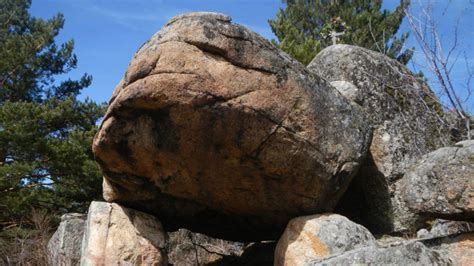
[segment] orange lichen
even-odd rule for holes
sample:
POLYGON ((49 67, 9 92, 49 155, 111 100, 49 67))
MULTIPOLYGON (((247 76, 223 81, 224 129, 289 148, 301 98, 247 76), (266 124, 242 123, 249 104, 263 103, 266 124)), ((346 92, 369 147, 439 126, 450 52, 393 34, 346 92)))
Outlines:
POLYGON ((311 233, 309 232, 303 232, 305 237, 309 240, 311 248, 317 256, 322 257, 328 256, 330 253, 328 247, 322 243, 321 243, 320 239, 311 233))
POLYGON ((447 248, 452 254, 455 260, 454 263, 455 265, 466 266, 473 265, 474 259, 474 233, 470 233, 468 234, 462 235, 457 238, 455 243, 449 244, 447 248))

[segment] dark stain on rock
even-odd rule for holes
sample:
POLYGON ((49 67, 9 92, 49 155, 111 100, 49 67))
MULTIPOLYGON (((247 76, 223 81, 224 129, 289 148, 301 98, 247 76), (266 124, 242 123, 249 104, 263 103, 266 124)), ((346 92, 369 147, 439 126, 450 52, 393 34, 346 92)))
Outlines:
POLYGON ((173 152, 177 150, 179 143, 179 139, 177 135, 172 122, 170 118, 170 113, 169 109, 161 109, 157 110, 140 110, 141 114, 149 117, 153 122, 153 126, 154 142, 158 149, 166 151, 173 152))
POLYGON ((357 175, 353 179, 344 195, 341 199, 336 207, 335 212, 343 215, 355 222, 361 224, 369 229, 373 233, 393 232, 393 218, 391 214, 393 208, 391 203, 389 186, 382 173, 379 172, 370 153, 369 156, 363 164, 357 175))
POLYGON ((206 37, 207 38, 211 40, 215 38, 215 36, 216 36, 214 32, 211 31, 208 27, 204 26, 203 28, 203 32, 206 37))
POLYGON ((131 149, 129 147, 127 138, 123 138, 115 145, 115 149, 120 156, 127 160, 133 160, 133 153, 131 149))
POLYGON ((104 175, 107 176, 107 180, 113 184, 115 189, 117 193, 121 195, 121 199, 126 200, 133 197, 137 196, 137 192, 142 200, 153 200, 160 192, 159 188, 158 188, 150 181, 146 178, 141 176, 134 175, 126 173, 118 173, 104 170, 104 175))

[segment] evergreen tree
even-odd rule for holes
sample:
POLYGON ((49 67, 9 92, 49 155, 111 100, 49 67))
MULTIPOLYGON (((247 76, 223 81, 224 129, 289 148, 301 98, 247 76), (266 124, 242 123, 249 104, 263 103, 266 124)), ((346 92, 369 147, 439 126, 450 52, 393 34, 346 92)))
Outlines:
POLYGON ((275 44, 301 62, 306 65, 314 58, 319 51, 333 44, 334 38, 339 43, 356 45, 383 53, 405 64, 412 58, 412 49, 403 50, 403 45, 408 37, 408 33, 404 33, 397 37, 397 33, 404 17, 404 9, 409 5, 409 0, 400 0, 400 4, 393 12, 386 10, 381 10, 383 0, 282 0, 286 5, 285 9, 280 9, 275 20, 268 20, 272 30, 279 40, 275 44))
POLYGON ((77 60, 73 52, 74 44, 72 40, 60 45, 56 44, 55 39, 64 23, 64 17, 59 14, 48 20, 32 17, 28 11, 31 4, 31 0, 0 0, 0 221, 2 228, 17 224, 29 214, 32 208, 46 208, 55 213, 67 211, 84 211, 90 200, 101 198, 101 175, 98 167, 94 161, 91 150, 92 139, 97 129, 96 124, 103 113, 105 107, 89 100, 81 101, 76 98, 82 89, 90 85, 91 77, 85 74, 80 80, 66 79, 58 82, 57 76, 67 73, 76 67, 77 60))

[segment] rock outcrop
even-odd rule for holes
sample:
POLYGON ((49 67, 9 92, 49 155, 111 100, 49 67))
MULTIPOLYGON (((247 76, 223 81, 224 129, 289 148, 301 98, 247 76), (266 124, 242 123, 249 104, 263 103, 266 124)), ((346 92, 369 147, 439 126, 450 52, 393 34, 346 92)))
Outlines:
POLYGON ((323 258, 355 249, 363 247, 376 245, 375 239, 369 231, 362 226, 352 222, 345 217, 335 214, 325 214, 321 215, 317 215, 294 218, 290 221, 278 243, 275 252, 275 266, 290 266, 305 265, 310 261, 323 258))
POLYGON ((406 175, 403 181, 404 188, 402 188, 404 199, 411 210, 422 215, 427 219, 438 218, 470 220, 474 220, 474 140, 468 140, 457 143, 454 147, 444 147, 423 156, 412 168, 406 175))
POLYGON ((56 231, 48 242, 47 251, 48 263, 51 265, 79 265, 81 256, 81 247, 86 217, 86 215, 77 213, 69 213, 63 215, 59 226, 56 231))
POLYGON ((308 66, 308 69, 326 79, 355 105, 360 106, 367 114, 368 122, 375 128, 368 158, 361 168, 338 207, 337 211, 366 226, 372 231, 381 233, 410 231, 415 227, 418 221, 405 205, 400 195, 400 181, 410 166, 423 155, 447 143, 449 138, 448 129, 439 122, 443 114, 442 108, 437 102, 436 97, 426 85, 415 78, 406 67, 382 54, 359 47, 348 45, 335 45, 322 50, 308 66))
POLYGON ((155 214, 171 230, 183 227, 223 238, 239 240, 277 238, 290 218, 297 216, 332 211, 365 157, 372 132, 361 111, 338 93, 333 87, 258 35, 239 25, 231 23, 230 17, 212 13, 190 13, 173 18, 136 53, 123 79, 117 87, 110 102, 108 110, 93 145, 93 151, 104 173, 104 196, 107 201, 114 201, 155 214))
POLYGON ((63 215, 60 225, 48 244, 48 259, 51 265, 242 265, 296 266, 301 265, 471 265, 474 259, 474 141, 462 141, 451 147, 437 148, 452 139, 464 137, 465 131, 454 132, 452 124, 441 121, 447 118, 432 91, 398 62, 378 53, 350 45, 334 45, 322 51, 306 68, 258 35, 239 25, 231 23, 229 16, 213 13, 189 13, 173 18, 136 52, 124 77, 114 91, 105 117, 93 143, 93 152, 104 174, 103 186, 105 202, 92 202, 87 216, 76 214, 63 215))
POLYGON ((165 249, 166 233, 163 231, 161 223, 153 216, 134 210, 126 208, 114 203, 96 202, 92 202, 90 206, 82 243, 81 260, 81 266, 106 265, 167 265, 167 260, 165 249))

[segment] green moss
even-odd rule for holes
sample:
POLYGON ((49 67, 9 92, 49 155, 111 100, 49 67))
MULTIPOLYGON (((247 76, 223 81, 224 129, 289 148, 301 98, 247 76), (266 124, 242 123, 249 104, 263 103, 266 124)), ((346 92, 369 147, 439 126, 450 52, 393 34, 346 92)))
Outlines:
POLYGON ((394 88, 390 87, 391 86, 386 86, 385 88, 385 92, 391 96, 394 97, 395 91, 394 93, 394 88))
POLYGON ((444 111, 441 104, 437 101, 432 98, 436 96, 429 96, 428 94, 424 94, 423 99, 423 100, 429 108, 437 113, 440 117, 444 117, 444 111))
POLYGON ((386 86, 385 88, 385 92, 391 96, 395 101, 396 105, 400 108, 400 111, 406 110, 409 106, 410 105, 409 101, 406 96, 402 90, 398 90, 390 86, 386 86))

